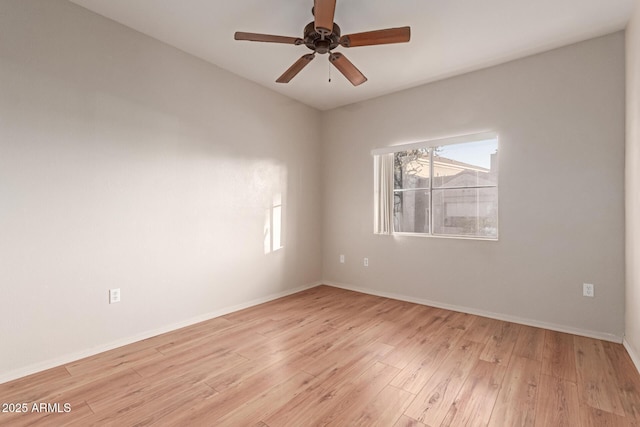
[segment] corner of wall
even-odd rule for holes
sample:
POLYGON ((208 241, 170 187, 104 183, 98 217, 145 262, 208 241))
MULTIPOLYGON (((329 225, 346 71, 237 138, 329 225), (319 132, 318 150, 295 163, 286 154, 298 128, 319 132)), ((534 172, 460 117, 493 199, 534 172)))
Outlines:
POLYGON ((640 110, 640 49, 640 0, 635 0, 633 12, 625 33, 626 55, 626 132, 625 155, 625 251, 626 264, 625 271, 625 339, 624 344, 636 367, 640 371, 640 304, 640 265, 636 262, 640 247, 640 222, 638 218, 640 211, 640 200, 638 193, 640 186, 640 121, 638 117, 640 110))

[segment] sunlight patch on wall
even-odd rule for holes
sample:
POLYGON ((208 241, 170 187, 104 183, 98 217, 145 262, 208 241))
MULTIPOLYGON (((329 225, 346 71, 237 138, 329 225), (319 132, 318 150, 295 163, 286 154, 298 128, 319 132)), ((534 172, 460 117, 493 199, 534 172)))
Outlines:
POLYGON ((264 232, 264 248, 265 254, 277 251, 283 247, 282 240, 282 231, 283 227, 282 218, 283 216, 282 195, 277 193, 273 198, 273 204, 266 210, 264 232))

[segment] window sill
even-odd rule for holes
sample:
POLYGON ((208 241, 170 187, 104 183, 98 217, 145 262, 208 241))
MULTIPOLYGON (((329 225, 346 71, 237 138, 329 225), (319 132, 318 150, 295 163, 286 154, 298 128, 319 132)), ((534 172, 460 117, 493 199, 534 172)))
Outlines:
POLYGON ((396 232, 389 234, 392 236, 405 237, 403 236, 428 238, 445 239, 467 240, 482 241, 495 242, 499 241, 499 238, 479 237, 468 236, 454 235, 438 235, 422 233, 396 232))

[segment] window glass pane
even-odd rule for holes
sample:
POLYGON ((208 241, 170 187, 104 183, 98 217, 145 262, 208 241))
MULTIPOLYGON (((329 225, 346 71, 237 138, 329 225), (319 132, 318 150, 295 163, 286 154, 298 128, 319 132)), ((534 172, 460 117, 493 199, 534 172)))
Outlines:
POLYGON ((428 190, 412 190, 408 191, 394 191, 394 232, 429 233, 429 209, 430 203, 428 190))
POLYGON ((497 185, 497 168, 498 144, 496 139, 444 146, 435 148, 433 159, 434 165, 434 188, 461 187, 472 186, 497 185))
POLYGON ((394 189, 406 189, 429 188, 429 175, 430 171, 429 162, 429 154, 428 149, 418 149, 408 151, 398 152, 394 154, 394 189))
POLYGON ((498 214, 498 195, 497 188, 450 189, 433 190, 433 222, 434 234, 497 238, 498 214))

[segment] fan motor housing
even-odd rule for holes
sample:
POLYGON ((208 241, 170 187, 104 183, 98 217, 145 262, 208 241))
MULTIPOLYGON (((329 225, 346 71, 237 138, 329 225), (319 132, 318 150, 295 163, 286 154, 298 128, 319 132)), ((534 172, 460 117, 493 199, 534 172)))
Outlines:
POLYGON ((305 26, 303 43, 311 50, 319 54, 326 54, 338 46, 341 33, 340 27, 337 24, 333 23, 333 30, 331 34, 323 37, 322 35, 315 30, 315 22, 311 22, 305 26))

